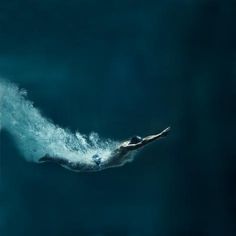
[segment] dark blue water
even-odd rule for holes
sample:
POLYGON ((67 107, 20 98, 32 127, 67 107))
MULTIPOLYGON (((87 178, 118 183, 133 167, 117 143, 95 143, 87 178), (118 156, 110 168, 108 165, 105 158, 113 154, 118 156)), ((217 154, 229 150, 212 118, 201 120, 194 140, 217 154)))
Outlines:
POLYGON ((2 0, 0 6, 0 75, 28 90, 28 97, 43 114, 57 124, 74 132, 78 130, 86 135, 95 130, 102 137, 120 140, 136 135, 142 136, 154 133, 170 125, 173 126, 171 136, 144 149, 137 157, 135 161, 122 167, 94 173, 74 173, 52 164, 39 165, 25 161, 23 155, 17 148, 11 135, 5 131, 1 131, 0 236, 13 236, 128 235, 168 236, 191 235, 205 235, 216 236, 236 234, 236 192, 235 188, 236 166, 233 132, 235 118, 234 105, 235 97, 236 9, 235 1, 183 1, 165 0, 155 1, 90 1, 52 1, 2 0))

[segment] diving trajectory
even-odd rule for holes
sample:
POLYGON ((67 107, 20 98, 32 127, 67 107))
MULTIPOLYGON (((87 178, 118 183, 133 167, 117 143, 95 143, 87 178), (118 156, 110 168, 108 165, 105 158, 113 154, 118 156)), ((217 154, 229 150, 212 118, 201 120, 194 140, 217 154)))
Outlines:
POLYGON ((123 142, 101 138, 98 134, 93 132, 88 135, 84 135, 79 132, 72 132, 55 124, 50 120, 44 117, 39 110, 35 107, 33 103, 27 99, 27 91, 20 89, 16 85, 5 80, 0 79, 0 131, 4 130, 12 136, 15 143, 22 156, 28 161, 36 163, 47 163, 49 162, 58 164, 72 171, 98 171, 113 167, 121 166, 128 162, 132 161, 137 153, 141 148, 154 141, 166 136, 170 132, 170 127, 157 134, 148 136, 143 138, 136 136, 123 142))

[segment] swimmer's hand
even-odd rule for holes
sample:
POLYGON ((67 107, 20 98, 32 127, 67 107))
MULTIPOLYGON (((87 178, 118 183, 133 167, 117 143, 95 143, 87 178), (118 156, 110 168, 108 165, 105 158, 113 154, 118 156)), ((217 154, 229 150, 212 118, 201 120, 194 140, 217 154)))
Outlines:
POLYGON ((160 136, 164 137, 168 135, 170 131, 171 127, 169 127, 167 128, 160 133, 160 136))

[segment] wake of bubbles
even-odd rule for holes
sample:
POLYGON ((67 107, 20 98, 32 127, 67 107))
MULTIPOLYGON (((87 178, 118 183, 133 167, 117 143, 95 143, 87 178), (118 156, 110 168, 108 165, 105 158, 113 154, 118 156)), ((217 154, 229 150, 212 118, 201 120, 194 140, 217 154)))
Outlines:
POLYGON ((51 121, 42 116, 39 110, 33 106, 33 103, 27 100, 26 96, 27 94, 25 90, 21 90, 15 85, 0 79, 0 129, 4 129, 10 133, 13 137, 17 146, 27 160, 37 162, 42 157, 46 155, 53 157, 64 157, 71 161, 77 161, 84 165, 89 164, 93 161, 91 157, 96 154, 98 154, 104 162, 119 144, 120 143, 114 141, 101 139, 96 133, 92 133, 88 136, 83 135, 78 132, 74 134, 68 130, 62 128, 56 125, 51 121))

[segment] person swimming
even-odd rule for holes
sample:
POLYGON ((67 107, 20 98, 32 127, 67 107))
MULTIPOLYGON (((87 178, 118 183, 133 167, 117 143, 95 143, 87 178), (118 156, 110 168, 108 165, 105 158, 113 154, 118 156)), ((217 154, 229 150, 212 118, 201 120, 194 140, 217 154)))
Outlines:
POLYGON ((161 138, 167 136, 171 128, 169 127, 159 133, 154 135, 150 135, 143 138, 139 136, 134 136, 128 140, 123 142, 112 152, 108 158, 104 159, 98 154, 93 155, 91 158, 92 159, 90 164, 83 165, 79 162, 71 161, 65 158, 59 157, 51 157, 47 155, 38 160, 41 163, 46 162, 50 162, 58 164, 70 170, 79 172, 86 171, 86 172, 103 170, 109 168, 123 166, 124 164, 133 160, 133 157, 136 151, 141 148, 152 142, 161 138))

